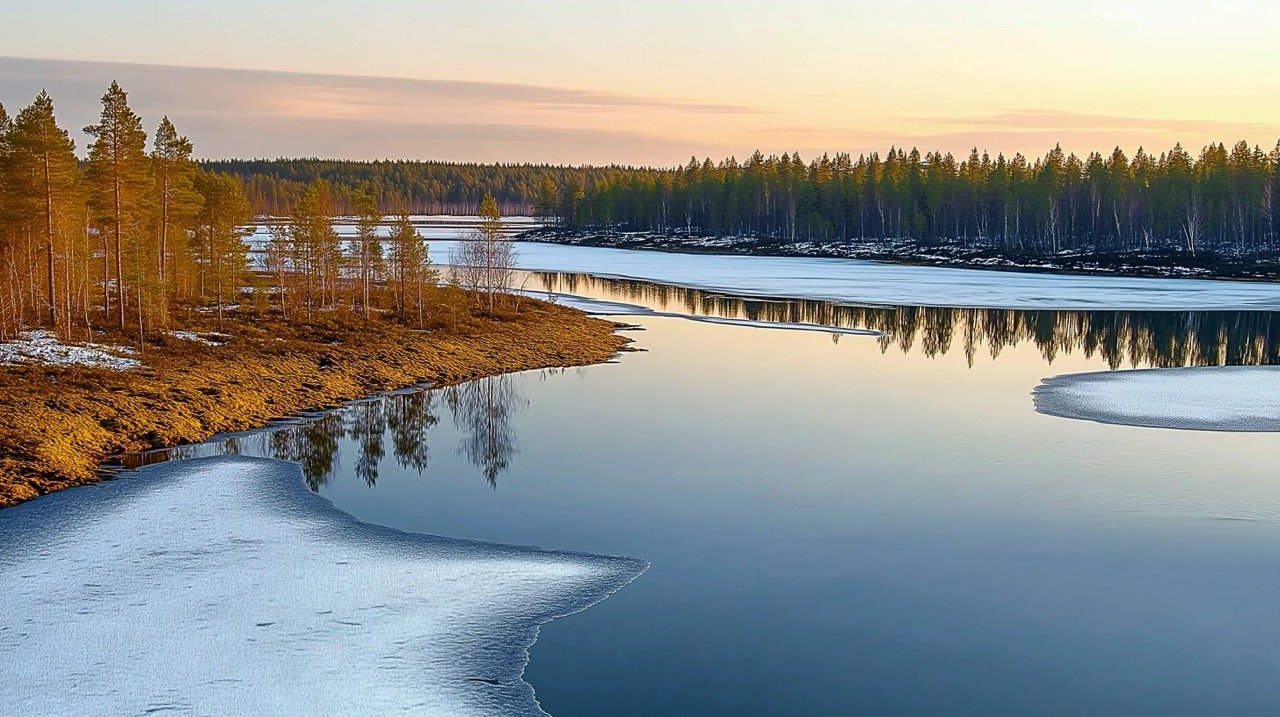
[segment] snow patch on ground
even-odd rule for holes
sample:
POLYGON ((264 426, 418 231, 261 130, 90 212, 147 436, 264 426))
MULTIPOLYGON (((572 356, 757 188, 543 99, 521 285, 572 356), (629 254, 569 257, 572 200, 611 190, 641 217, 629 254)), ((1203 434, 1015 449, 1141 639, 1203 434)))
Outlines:
MULTIPOLYGON (((195 311, 202 313, 216 313, 219 309, 218 304, 213 306, 206 306, 196 307, 195 311)), ((220 306, 223 311, 236 311, 240 309, 240 304, 236 303, 225 303, 220 306)))
POLYGON ((187 331, 172 331, 168 333, 178 339, 200 343, 209 346, 224 346, 230 337, 227 333, 211 332, 198 333, 187 331))
POLYGON ((1280 367, 1260 366, 1236 366, 1133 370, 1062 375, 1046 379, 1032 392, 1036 410, 1048 415, 1122 425, 1197 430, 1268 432, 1280 431, 1280 367))
POLYGON ((158 465, 104 483, 54 494, 4 511, 0 533, 0 713, 16 715, 139 714, 158 713, 240 715, 544 715, 521 675, 540 624, 587 608, 628 583, 648 567, 644 561, 496 545, 411 534, 359 522, 305 488, 297 465, 240 456, 158 465))
POLYGON ((140 361, 132 357, 137 353, 132 348, 91 343, 68 344, 62 342, 54 333, 44 330, 21 332, 18 339, 0 343, 0 365, 33 364, 58 365, 64 366, 79 365, 117 370, 127 370, 140 365, 140 361))

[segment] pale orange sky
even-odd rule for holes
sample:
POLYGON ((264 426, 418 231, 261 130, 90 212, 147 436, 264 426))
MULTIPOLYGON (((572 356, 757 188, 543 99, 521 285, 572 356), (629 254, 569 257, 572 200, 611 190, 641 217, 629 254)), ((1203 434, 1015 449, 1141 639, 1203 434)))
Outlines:
POLYGON ((118 77, 151 127, 167 112, 206 157, 304 155, 360 158, 393 157, 488 161, 674 164, 696 155, 744 157, 753 150, 857 153, 900 145, 965 153, 972 145, 995 152, 1041 154, 1059 141, 1068 151, 1164 149, 1179 141, 1195 150, 1207 142, 1246 140, 1270 149, 1280 137, 1280 12, 1272 2, 989 2, 794 0, 786 4, 759 0, 468 2, 378 0, 364 3, 224 1, 216 4, 55 2, 7 7, 0 39, 0 100, 12 112, 48 86, 68 126, 79 127, 92 119, 95 101, 110 80, 118 77))

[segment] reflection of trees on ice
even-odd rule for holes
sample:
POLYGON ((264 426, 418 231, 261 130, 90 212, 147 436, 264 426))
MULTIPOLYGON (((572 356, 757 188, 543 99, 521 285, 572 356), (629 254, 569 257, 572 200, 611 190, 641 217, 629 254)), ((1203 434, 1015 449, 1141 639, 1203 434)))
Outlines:
POLYGON ((453 415, 456 427, 464 434, 458 449, 471 463, 480 469, 491 486, 496 488, 498 476, 508 468, 518 449, 514 425, 514 416, 529 403, 510 374, 480 379, 445 389, 445 399, 453 415))

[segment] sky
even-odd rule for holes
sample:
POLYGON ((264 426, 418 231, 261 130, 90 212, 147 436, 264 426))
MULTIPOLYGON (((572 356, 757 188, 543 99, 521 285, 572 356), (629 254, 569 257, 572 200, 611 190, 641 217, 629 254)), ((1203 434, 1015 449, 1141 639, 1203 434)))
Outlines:
POLYGON ((0 101, 12 115, 42 88, 50 90, 64 126, 79 128, 95 119, 98 98, 112 79, 119 79, 150 130, 166 113, 206 158, 299 156, 432 159, 464 161, 672 165, 697 157, 797 151, 807 158, 821 153, 885 151, 891 144, 967 155, 969 148, 1040 156, 1058 142, 1068 151, 1166 149, 1178 141, 1196 151, 1207 142, 1244 140, 1270 150, 1280 136, 1280 4, 1261 0, 1060 2, 993 0, 962 3, 937 0, 543 0, 536 2, 413 0, 215 2, 0 0, 0 101))

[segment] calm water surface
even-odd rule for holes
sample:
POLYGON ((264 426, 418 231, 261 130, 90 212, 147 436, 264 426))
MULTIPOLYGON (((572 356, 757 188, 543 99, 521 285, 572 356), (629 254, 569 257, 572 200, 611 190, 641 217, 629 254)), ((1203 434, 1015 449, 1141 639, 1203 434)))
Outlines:
POLYGON ((648 284, 542 274, 532 286, 674 311, 873 328, 881 337, 715 325, 669 316, 627 316, 641 351, 592 368, 525 373, 366 401, 301 423, 184 450, 189 455, 229 450, 298 460, 314 489, 363 520, 408 530, 500 542, 641 557, 653 563, 648 573, 601 605, 544 627, 525 677, 553 715, 1274 714, 1280 696, 1280 481, 1274 472, 1280 436, 1129 429, 1036 414, 1029 394, 1044 376, 1112 367, 1278 362, 1269 313, 1036 312, 842 307, 794 302, 748 302, 648 284))

